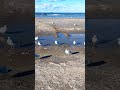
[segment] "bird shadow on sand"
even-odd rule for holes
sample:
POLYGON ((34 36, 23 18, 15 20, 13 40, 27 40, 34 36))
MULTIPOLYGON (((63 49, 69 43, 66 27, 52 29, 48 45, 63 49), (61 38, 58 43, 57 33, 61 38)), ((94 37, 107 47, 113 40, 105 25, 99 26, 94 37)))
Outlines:
POLYGON ((70 54, 78 54, 80 52, 73 52, 70 54))
POLYGON ((103 44, 113 41, 111 40, 103 40, 98 43, 99 44, 103 44))
POLYGON ((26 71, 18 73, 12 76, 13 78, 16 77, 21 77, 33 74, 35 73, 35 70, 28 70, 30 71, 26 71))
POLYGON ((30 43, 26 44, 19 46, 22 47, 34 46, 34 43, 30 43))
POLYGON ((105 64, 107 63, 104 61, 100 61, 96 62, 93 62, 89 64, 86 65, 89 67, 99 66, 105 64))
POLYGON ((23 31, 17 31, 13 32, 6 32, 6 34, 19 34, 25 32, 23 31))
POLYGON ((42 45, 45 46, 50 46, 50 44, 44 44, 46 45, 42 45))
POLYGON ((45 59, 51 57, 53 55, 46 55, 48 56, 44 56, 39 59, 45 59))

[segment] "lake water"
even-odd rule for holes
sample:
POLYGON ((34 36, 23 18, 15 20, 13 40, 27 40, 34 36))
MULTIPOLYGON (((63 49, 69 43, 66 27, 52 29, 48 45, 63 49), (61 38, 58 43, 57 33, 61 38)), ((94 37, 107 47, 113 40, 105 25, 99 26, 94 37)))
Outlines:
POLYGON ((74 41, 78 42, 76 44, 76 46, 84 46, 85 36, 85 34, 69 34, 69 38, 67 38, 64 34, 60 33, 58 34, 58 38, 56 38, 53 36, 41 36, 40 35, 39 40, 43 47, 44 46, 48 46, 55 45, 55 40, 57 40, 59 45, 66 44, 70 46, 73 46, 73 41, 74 41))
POLYGON ((35 17, 38 18, 83 18, 84 20, 85 16, 85 13, 35 13, 35 17))

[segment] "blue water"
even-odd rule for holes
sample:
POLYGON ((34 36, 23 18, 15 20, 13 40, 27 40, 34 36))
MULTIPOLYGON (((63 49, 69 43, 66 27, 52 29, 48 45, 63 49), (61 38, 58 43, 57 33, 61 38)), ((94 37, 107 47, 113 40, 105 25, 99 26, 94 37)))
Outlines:
POLYGON ((85 17, 85 13, 35 13, 35 17, 38 18, 80 18, 84 19, 85 17))
POLYGON ((57 35, 60 37, 56 38, 53 36, 40 36, 39 39, 40 43, 41 41, 42 46, 50 46, 55 45, 55 40, 57 40, 59 45, 65 44, 71 46, 73 45, 73 41, 76 41, 77 42, 76 46, 85 46, 83 44, 85 40, 85 34, 70 34, 68 39, 64 34, 60 33, 57 35))

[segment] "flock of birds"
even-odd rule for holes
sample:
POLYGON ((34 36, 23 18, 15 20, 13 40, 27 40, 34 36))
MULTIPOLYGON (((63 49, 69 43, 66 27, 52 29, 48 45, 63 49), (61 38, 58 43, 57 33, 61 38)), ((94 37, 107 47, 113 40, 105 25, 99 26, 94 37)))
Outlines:
MULTIPOLYGON (((95 47, 98 41, 98 39, 96 35, 93 35, 92 40, 93 47, 95 47)), ((40 46, 41 46, 41 44, 39 40, 38 42, 38 37, 35 37, 35 43, 40 46)), ((72 53, 67 49, 65 49, 65 53, 68 54, 72 53)), ((117 42, 120 47, 120 38, 116 39, 119 40, 117 42)), ((55 45, 58 45, 58 41, 55 40, 54 44, 55 42, 55 45)), ((78 42, 75 41, 73 41, 73 45, 74 45, 78 42)), ((52 22, 50 23, 53 25, 56 23, 52 22)), ((74 27, 78 26, 76 25, 78 24, 74 24, 74 27)), ((85 46, 85 41, 84 44, 85 46)), ((39 22, 40 22, 40 21, 39 20, 39 22)))
MULTIPOLYGON (((95 34, 92 38, 93 47, 94 46, 95 46, 98 40, 96 35, 95 34)), ((7 26, 5 24, 4 26, 0 28, 0 33, 5 33, 7 30, 7 26)), ((8 45, 10 45, 12 47, 15 45, 10 37, 8 37, 7 41, 8 45)), ((37 45, 41 45, 40 41, 38 41, 38 37, 35 37, 35 42, 37 45)), ((120 47, 120 38, 116 39, 118 40, 118 44, 120 47)), ((76 43, 76 41, 73 41, 74 46, 76 43)), ((56 42, 55 40, 55 44, 58 44, 57 40, 56 42)), ((84 44, 85 46, 85 41, 84 44)))
MULTIPOLYGON (((35 44, 38 44, 36 45, 41 46, 41 44, 39 40, 38 41, 38 37, 39 36, 35 37, 35 44)), ((72 52, 70 50, 66 49, 65 50, 65 54, 70 54, 72 52)), ((54 42, 55 45, 59 45, 58 41, 56 39, 54 42)), ((73 41, 73 45, 76 45, 78 43, 75 41, 73 41)), ((52 25, 56 24, 53 22, 48 22, 51 23, 52 25)), ((75 28, 77 25, 77 24, 73 24, 75 28)), ((37 22, 40 23, 40 21, 37 22)), ((85 41, 84 44, 85 46, 85 41)))
MULTIPOLYGON (((11 46, 12 47, 16 46, 15 45, 15 43, 13 43, 13 39, 12 41, 11 37, 8 36, 7 40, 7 44, 11 46)), ((96 35, 95 34, 92 38, 93 47, 94 46, 95 46, 98 41, 98 39, 96 35)), ((0 28, 0 33, 4 34, 4 32, 5 34, 7 30, 7 26, 5 24, 4 26, 0 28)), ((40 46, 41 46, 41 44, 39 40, 38 41, 38 37, 39 36, 35 37, 35 44, 36 44, 40 46)), ((66 49, 65 52, 67 54, 71 53, 69 51, 69 50, 66 49)), ((117 42, 120 47, 120 38, 116 39, 119 41, 117 42)), ((58 41, 56 40, 55 39, 55 44, 58 45, 58 41)), ((74 45, 78 42, 75 41, 73 41, 73 45, 74 45)), ((76 26, 76 24, 73 25, 76 26)), ((84 44, 85 46, 85 41, 84 44)), ((54 23, 53 22, 53 24, 54 24, 54 23)))
MULTIPOLYGON (((14 47, 15 44, 13 42, 11 38, 11 37, 8 36, 7 41, 6 41, 8 45, 11 45, 9 46, 14 47)), ((7 30, 7 26, 5 24, 4 26, 0 28, 0 33, 4 34, 4 32, 5 34, 7 30)))
MULTIPOLYGON (((42 45, 39 40, 39 39, 38 35, 36 38, 35 36, 35 44, 39 46, 41 46, 42 45)), ((65 50, 65 54, 70 54, 72 52, 70 50, 66 49, 65 50)), ((55 45, 59 45, 58 41, 56 39, 54 42, 55 45)), ((78 43, 75 41, 73 41, 73 45, 76 45, 78 43)), ((85 47, 85 43, 84 41, 84 45, 85 47)))
MULTIPOLYGON (((98 42, 98 39, 96 35, 93 35, 92 39, 93 47, 95 47, 97 42, 98 42)), ((38 41, 38 37, 39 36, 35 37, 35 43, 39 46, 41 46, 41 44, 39 40, 38 41)), ((65 54, 70 54, 71 53, 70 50, 66 49, 65 50, 65 54)), ((120 47, 120 38, 116 39, 119 40, 117 42, 120 47)), ((56 44, 54 45, 58 45, 58 41, 56 39, 54 43, 56 44)), ((73 45, 76 45, 78 43, 75 41, 73 41, 73 45)), ((84 41, 84 45, 85 47, 85 43, 84 41)))

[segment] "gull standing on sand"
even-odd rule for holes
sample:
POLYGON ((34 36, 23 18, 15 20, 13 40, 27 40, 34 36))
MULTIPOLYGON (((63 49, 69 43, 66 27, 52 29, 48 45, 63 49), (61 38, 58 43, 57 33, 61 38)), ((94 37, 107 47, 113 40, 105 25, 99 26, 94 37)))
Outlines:
POLYGON ((8 45, 11 45, 9 46, 14 47, 14 45, 15 45, 10 37, 8 37, 7 41, 8 45))
POLYGON ((40 21, 37 22, 40 23, 40 21))
POLYGON ((38 35, 36 38, 35 36, 35 41, 39 40, 38 39, 38 35))
POLYGON ((55 22, 51 22, 52 26, 54 23, 55 22))
POLYGON ((39 40, 37 44, 40 46, 41 46, 41 42, 40 44, 39 40))
POLYGON ((92 38, 93 47, 94 45, 95 47, 95 45, 98 40, 96 35, 95 34, 92 38))
POLYGON ((75 23, 74 26, 77 26, 75 23))
POLYGON ((120 47, 120 38, 116 39, 118 40, 118 44, 120 47))
POLYGON ((70 54, 70 51, 66 49, 65 52, 66 54, 70 54))
POLYGON ((7 30, 7 26, 5 24, 4 26, 0 28, 0 33, 5 33, 7 30))
POLYGON ((40 41, 35 41, 35 42, 38 46, 42 46, 41 45, 40 41))
POLYGON ((35 42, 38 46, 42 46, 41 45, 40 41, 38 41, 38 37, 39 36, 35 37, 35 42))
POLYGON ((84 45, 85 47, 85 43, 84 41, 84 45))

